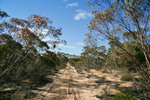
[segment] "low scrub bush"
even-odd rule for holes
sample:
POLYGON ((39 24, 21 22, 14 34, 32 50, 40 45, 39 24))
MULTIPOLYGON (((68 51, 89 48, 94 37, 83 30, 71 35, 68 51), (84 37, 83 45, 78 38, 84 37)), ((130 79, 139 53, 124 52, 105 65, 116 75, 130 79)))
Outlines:
POLYGON ((99 70, 102 68, 100 65, 96 65, 95 64, 94 69, 99 70))
POLYGON ((119 79, 122 81, 132 81, 133 79, 131 75, 129 74, 124 74, 126 75, 121 75, 123 76, 119 79))
POLYGON ((101 72, 106 73, 110 73, 105 69, 101 72))
POLYGON ((129 94, 119 93, 117 94, 116 94, 114 98, 111 100, 139 100, 137 98, 129 94))
POLYGON ((21 92, 18 91, 16 92, 12 95, 12 100, 25 100, 25 94, 21 92))
POLYGON ((11 94, 9 93, 0 93, 0 100, 11 100, 11 94))
POLYGON ((46 80, 44 75, 34 74, 30 77, 30 81, 33 83, 40 85, 44 83, 45 83, 46 80))

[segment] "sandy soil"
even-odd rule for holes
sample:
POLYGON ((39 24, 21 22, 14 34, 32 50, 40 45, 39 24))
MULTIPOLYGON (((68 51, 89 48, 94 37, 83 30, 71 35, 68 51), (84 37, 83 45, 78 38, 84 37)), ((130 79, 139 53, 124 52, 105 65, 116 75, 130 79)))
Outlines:
POLYGON ((130 87, 132 84, 132 82, 121 82, 120 80, 120 76, 117 76, 119 72, 113 72, 113 74, 105 73, 99 72, 101 71, 92 70, 88 73, 84 71, 83 73, 78 73, 74 67, 70 66, 68 63, 66 69, 60 70, 60 71, 57 78, 55 79, 53 83, 50 83, 41 88, 37 88, 39 89, 31 91, 37 94, 37 96, 31 100, 100 100, 106 96, 110 96, 110 97, 120 92, 116 87, 130 87))

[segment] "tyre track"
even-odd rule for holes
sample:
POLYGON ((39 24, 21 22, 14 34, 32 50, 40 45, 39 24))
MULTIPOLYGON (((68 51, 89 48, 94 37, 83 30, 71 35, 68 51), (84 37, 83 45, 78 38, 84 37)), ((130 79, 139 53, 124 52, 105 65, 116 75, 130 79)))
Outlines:
POLYGON ((75 70, 74 68, 69 65, 71 64, 67 64, 67 66, 64 70, 64 71, 61 72, 61 74, 54 78, 54 80, 52 84, 48 84, 39 91, 38 90, 34 90, 33 92, 39 94, 34 98, 31 100, 79 100, 79 96, 77 96, 77 94, 79 95, 79 92, 77 88, 72 87, 73 78, 77 76, 74 74, 75 70))

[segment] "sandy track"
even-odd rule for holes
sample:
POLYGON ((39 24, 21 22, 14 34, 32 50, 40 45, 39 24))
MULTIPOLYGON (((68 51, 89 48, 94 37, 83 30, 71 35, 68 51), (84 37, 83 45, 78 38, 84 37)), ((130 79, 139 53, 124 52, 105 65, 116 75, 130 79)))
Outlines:
POLYGON ((106 91, 108 95, 109 94, 113 95, 119 92, 121 92, 114 88, 115 85, 118 84, 120 85, 125 83, 121 83, 119 79, 109 74, 108 75, 106 74, 98 73, 98 71, 94 71, 94 70, 89 73, 85 72, 81 73, 78 73, 74 67, 70 66, 70 64, 67 64, 67 66, 65 69, 61 70, 60 71, 57 78, 55 79, 53 83, 48 84, 43 87, 38 89, 39 90, 33 90, 34 93, 39 94, 34 98, 31 100, 100 100, 100 98, 99 97, 106 94, 106 91), (106 76, 109 76, 105 79, 102 79, 106 76), (113 80, 108 80, 111 79, 115 79, 115 83, 113 80))

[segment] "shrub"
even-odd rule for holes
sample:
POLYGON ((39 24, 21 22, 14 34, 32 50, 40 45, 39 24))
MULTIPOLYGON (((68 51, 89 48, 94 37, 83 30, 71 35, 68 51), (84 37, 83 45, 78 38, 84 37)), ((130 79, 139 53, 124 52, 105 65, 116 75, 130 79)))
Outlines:
POLYGON ((110 73, 105 69, 101 72, 104 73, 110 73))
POLYGON ((131 75, 129 74, 124 74, 126 75, 121 75, 123 76, 119 79, 122 81, 132 81, 133 80, 131 75))
POLYGON ((0 100, 11 100, 11 94, 9 93, 0 93, 0 100))
POLYGON ((101 69, 101 66, 100 65, 96 65, 95 64, 94 69, 99 70, 101 69))
POLYGON ((61 64, 61 65, 56 67, 56 69, 64 69, 66 67, 66 63, 65 63, 61 64))
POLYGON ((21 92, 18 91, 16 92, 12 95, 12 100, 25 100, 25 94, 21 92))
POLYGON ((137 100, 137 98, 135 97, 130 95, 130 94, 119 93, 115 95, 115 97, 111 100, 137 100))
POLYGON ((46 80, 44 75, 40 75, 40 74, 35 73, 31 76, 30 77, 30 81, 33 83, 40 85, 44 84, 46 80))

